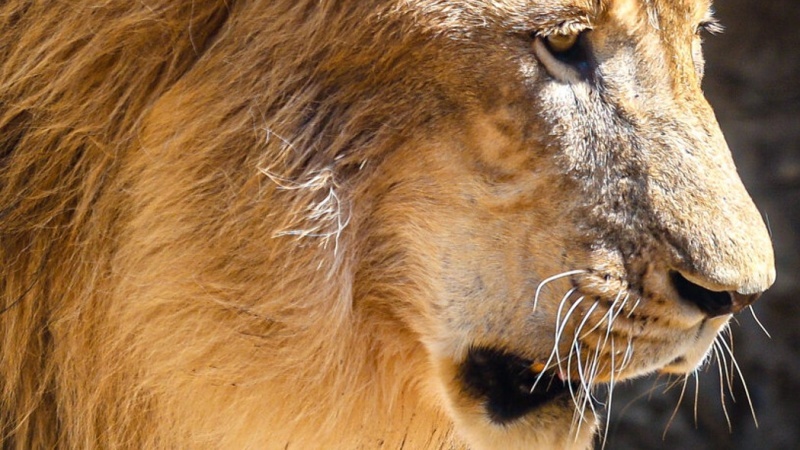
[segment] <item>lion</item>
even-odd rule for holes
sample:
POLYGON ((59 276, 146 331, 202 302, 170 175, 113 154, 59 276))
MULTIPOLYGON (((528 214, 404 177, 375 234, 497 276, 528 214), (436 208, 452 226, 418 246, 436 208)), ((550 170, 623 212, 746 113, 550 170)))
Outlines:
POLYGON ((701 33, 718 29, 708 0, 519 0, 450 2, 439 0, 236 0, 71 2, 11 0, 0 4, 0 226, 2 275, 0 375, 0 424, 4 448, 540 448, 590 448, 602 422, 601 391, 650 372, 688 374, 701 364, 731 315, 747 307, 775 281, 774 256, 767 229, 739 177, 712 110, 702 95, 701 33))

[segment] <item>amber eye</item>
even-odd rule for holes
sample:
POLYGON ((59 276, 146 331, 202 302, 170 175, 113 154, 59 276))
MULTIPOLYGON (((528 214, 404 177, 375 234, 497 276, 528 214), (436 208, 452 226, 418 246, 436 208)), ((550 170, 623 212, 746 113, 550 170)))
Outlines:
POLYGON ((553 34, 546 36, 545 41, 549 50, 555 54, 569 52, 578 42, 579 34, 553 34))

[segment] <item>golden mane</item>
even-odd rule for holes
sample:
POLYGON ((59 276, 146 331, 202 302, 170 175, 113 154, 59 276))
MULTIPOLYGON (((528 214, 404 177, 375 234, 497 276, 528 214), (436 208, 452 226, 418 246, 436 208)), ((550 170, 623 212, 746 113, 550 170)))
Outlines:
MULTIPOLYGON (((325 400, 304 384, 342 393, 359 377, 373 377, 407 361, 407 348, 385 348, 379 363, 364 336, 380 336, 380 324, 360 324, 351 315, 353 292, 349 282, 360 258, 392 259, 402 255, 360 255, 366 244, 339 234, 355 216, 353 194, 345 198, 339 191, 357 192, 359 175, 378 155, 364 152, 398 142, 392 126, 425 121, 426 112, 412 109, 413 98, 374 99, 391 92, 391 84, 423 82, 406 76, 415 61, 407 55, 383 55, 382 64, 393 65, 394 79, 374 80, 370 53, 384 49, 364 47, 362 33, 379 33, 374 39, 402 39, 402 29, 363 25, 367 2, 179 2, 33 3, 12 0, 0 6, 2 36, 0 94, 0 186, 3 286, 0 426, 6 444, 16 448, 148 445, 169 446, 163 437, 173 435, 177 446, 213 405, 247 412, 219 428, 231 433, 270 414, 287 416, 291 424, 297 411, 282 411, 280 395, 308 396, 304 403, 325 411, 325 400), (158 417, 152 393, 164 388, 194 392, 192 373, 220 380, 218 389, 198 396, 195 425, 181 424, 186 417, 158 417), (295 377, 298 390, 263 398, 236 398, 236 385, 272 383, 271 377, 295 377), (275 283, 268 298, 254 288, 253 276, 275 283), (129 317, 123 328, 107 329, 108 316, 129 317), (172 174, 166 178, 152 171, 151 156, 172 174), (331 45, 331 36, 353 40, 353 46, 331 45), (143 247, 165 257, 142 261, 143 247), (159 348, 161 340, 176 341, 177 349, 159 348), (188 268, 201 279, 186 279, 180 268, 188 268), (155 365, 157 352, 175 352, 155 365), (242 366, 242 355, 250 355, 250 365, 242 366), (163 377, 182 378, 166 386, 163 377), (158 272, 159 285, 147 277, 158 272), (342 367, 343 359, 360 363, 342 367)), ((334 398, 343 412, 359 401, 357 393, 334 398)), ((407 386, 384 386, 387 403, 407 386)), ((244 442, 236 435, 223 442, 244 442)))

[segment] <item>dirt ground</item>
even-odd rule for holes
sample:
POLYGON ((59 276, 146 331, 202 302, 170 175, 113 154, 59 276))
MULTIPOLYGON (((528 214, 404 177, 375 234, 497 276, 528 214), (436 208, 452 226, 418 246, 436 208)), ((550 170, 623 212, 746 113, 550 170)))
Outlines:
POLYGON ((673 380, 654 377, 619 387, 614 394, 606 449, 692 449, 749 450, 800 449, 800 26, 800 2, 796 0, 717 0, 717 15, 726 29, 723 35, 706 38, 707 73, 704 88, 724 131, 745 184, 767 220, 772 232, 778 267, 777 283, 754 306, 755 312, 772 337, 768 338, 747 310, 732 324, 736 358, 746 381, 758 421, 757 429, 738 373, 730 396, 726 382, 722 387, 725 394, 724 408, 720 398, 720 365, 715 363, 700 371, 698 396, 695 403, 695 382, 692 378, 687 385, 685 398, 668 426, 680 396, 681 383, 664 394, 665 387, 673 380), (725 409, 730 420, 730 431, 725 416, 725 409))

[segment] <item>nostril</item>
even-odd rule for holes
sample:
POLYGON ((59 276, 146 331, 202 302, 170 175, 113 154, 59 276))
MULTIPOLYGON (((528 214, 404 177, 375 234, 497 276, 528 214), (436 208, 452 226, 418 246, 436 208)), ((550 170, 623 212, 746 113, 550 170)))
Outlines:
POLYGON ((736 292, 732 292, 731 295, 733 301, 733 305, 732 312, 736 313, 749 306, 758 299, 761 295, 761 293, 751 294, 747 295, 736 292))
POLYGON ((696 305, 704 312, 711 317, 719 316, 738 312, 753 303, 761 294, 744 295, 737 292, 719 291, 713 291, 705 288, 690 281, 678 272, 670 272, 670 278, 673 286, 681 298, 696 305))

